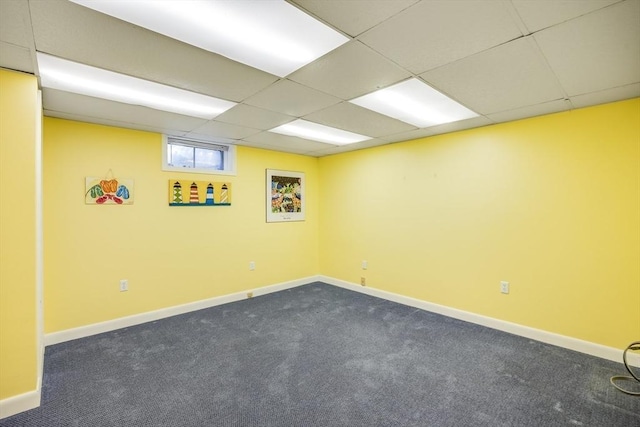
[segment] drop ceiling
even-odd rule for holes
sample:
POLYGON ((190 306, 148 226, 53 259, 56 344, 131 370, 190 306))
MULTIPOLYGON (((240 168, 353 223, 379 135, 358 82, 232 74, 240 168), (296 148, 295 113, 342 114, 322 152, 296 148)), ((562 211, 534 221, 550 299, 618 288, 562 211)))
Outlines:
POLYGON ((316 157, 631 98, 640 96, 640 0, 294 0, 290 3, 347 36, 350 41, 309 64, 282 78, 64 0, 0 0, 0 67, 39 75, 36 51, 96 67, 236 102, 235 106, 211 121, 52 89, 43 88, 44 115, 50 116, 307 155, 316 157), (439 126, 420 128, 352 104, 349 100, 411 78, 419 79, 477 113, 479 117, 439 126), (268 132, 273 128, 298 118, 373 137, 361 143, 339 146, 268 132))

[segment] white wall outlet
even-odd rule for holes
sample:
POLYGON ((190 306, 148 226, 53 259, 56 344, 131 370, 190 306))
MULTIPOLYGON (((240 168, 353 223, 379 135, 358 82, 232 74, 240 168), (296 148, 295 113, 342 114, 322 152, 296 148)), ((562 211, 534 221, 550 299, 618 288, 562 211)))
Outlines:
POLYGON ((256 267, 256 265, 254 261, 250 261, 249 264, 249 269, 250 271, 254 271, 256 267))
POLYGON ((121 280, 120 281, 120 292, 123 292, 128 290, 128 280, 124 279, 123 279, 121 280))
POLYGON ((500 287, 501 293, 506 294, 510 293, 509 292, 509 282, 503 281, 500 282, 500 287))
POLYGON ((365 260, 363 260, 361 264, 362 265, 362 269, 365 270, 368 268, 368 262, 365 260))

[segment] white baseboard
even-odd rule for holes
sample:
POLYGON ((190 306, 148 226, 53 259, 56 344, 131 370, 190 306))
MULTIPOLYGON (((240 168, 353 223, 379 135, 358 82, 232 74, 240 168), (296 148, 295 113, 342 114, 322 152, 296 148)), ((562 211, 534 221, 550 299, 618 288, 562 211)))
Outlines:
MULTIPOLYGON (((318 280, 322 282, 383 299, 461 320, 532 339, 538 341, 621 363, 623 350, 618 349, 550 332, 513 323, 425 301, 369 287, 364 287, 358 284, 320 275, 318 280)), ((627 361, 631 366, 640 367, 640 354, 627 352, 627 361)))
MULTIPOLYGON (((36 408, 40 406, 44 364, 44 345, 40 345, 38 349, 37 364, 37 377, 36 390, 30 391, 25 393, 0 400, 0 419, 6 418, 28 410, 36 408)), ((37 340, 42 344, 42 339, 37 340)))
POLYGON ((36 390, 32 391, 0 400, 0 419, 2 419, 40 406, 41 396, 41 389, 39 388, 36 390))
POLYGON ((252 292, 254 297, 260 296, 314 282, 320 280, 320 276, 311 276, 309 277, 295 280, 230 294, 157 310, 124 317, 107 321, 47 334, 44 337, 44 343, 47 346, 94 335, 161 319, 202 309, 247 299, 247 293, 252 292))

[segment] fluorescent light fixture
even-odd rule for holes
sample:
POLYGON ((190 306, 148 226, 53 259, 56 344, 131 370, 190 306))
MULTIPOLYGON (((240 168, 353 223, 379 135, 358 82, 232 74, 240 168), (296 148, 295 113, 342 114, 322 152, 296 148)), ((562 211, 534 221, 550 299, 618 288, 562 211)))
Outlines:
POLYGON ((349 102, 397 119, 421 128, 452 122, 479 116, 477 114, 424 83, 414 78, 357 98, 349 102))
POLYGON ((358 134, 323 125, 300 119, 298 119, 270 130, 271 132, 308 139, 330 144, 343 145, 359 142, 371 139, 371 137, 358 134))
POLYGON ((37 52, 37 58, 41 81, 43 87, 55 89, 130 104, 143 106, 155 109, 209 120, 236 105, 236 103, 212 97, 109 71, 62 59, 37 52))
POLYGON ((283 77, 347 42, 348 38, 283 0, 211 0, 207 1, 201 0, 145 0, 125 1, 103 0, 70 0, 76 3, 203 49, 213 52, 258 69, 283 77))

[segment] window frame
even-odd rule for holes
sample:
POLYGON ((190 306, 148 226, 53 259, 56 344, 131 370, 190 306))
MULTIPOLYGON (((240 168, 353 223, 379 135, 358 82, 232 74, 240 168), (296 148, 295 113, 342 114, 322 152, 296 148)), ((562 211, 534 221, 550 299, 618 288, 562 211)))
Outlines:
POLYGON ((236 175, 236 145, 210 141, 199 140, 168 135, 163 135, 162 146, 162 171, 192 173, 216 175, 236 175), (195 148, 202 148, 212 150, 220 149, 224 151, 223 160, 223 170, 202 168, 181 167, 169 165, 168 160, 168 145, 173 143, 195 148))

